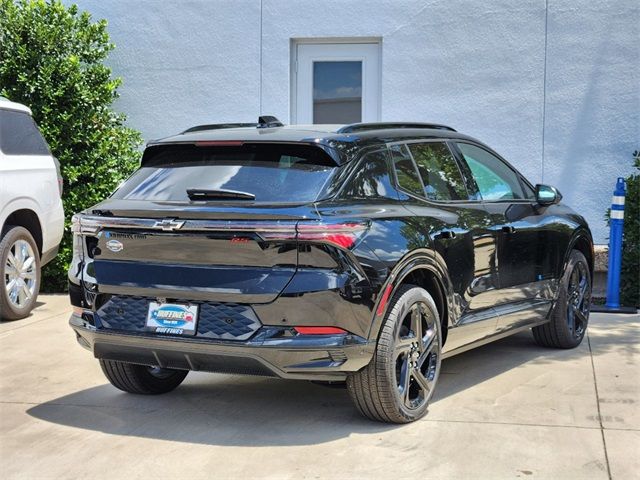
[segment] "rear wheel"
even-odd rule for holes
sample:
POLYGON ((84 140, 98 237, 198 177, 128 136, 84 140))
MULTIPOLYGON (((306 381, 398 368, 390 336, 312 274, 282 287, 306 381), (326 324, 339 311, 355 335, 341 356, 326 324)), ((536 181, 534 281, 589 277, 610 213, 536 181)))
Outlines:
POLYGON ((187 370, 178 370, 140 365, 123 362, 101 359, 100 364, 103 372, 112 385, 121 390, 129 393, 150 395, 170 392, 179 386, 188 374, 187 370))
POLYGON ((573 250, 571 254, 564 273, 559 285, 558 299, 551 315, 550 322, 532 329, 535 341, 541 346, 557 348, 573 348, 579 345, 584 337, 587 328, 591 302, 591 279, 588 262, 581 252, 573 250))
POLYGON ((368 418, 379 421, 393 423, 407 423, 418 419, 426 414, 429 400, 433 394, 440 370, 441 358, 441 329, 439 316, 434 302, 428 291, 413 285, 406 285, 400 287, 391 301, 373 359, 366 368, 347 377, 348 392, 360 412, 368 418))
POLYGON ((0 271, 2 282, 0 293, 0 318, 7 320, 14 320, 27 317, 35 305, 40 286, 40 258, 35 241, 29 231, 21 226, 8 227, 0 243, 0 271))

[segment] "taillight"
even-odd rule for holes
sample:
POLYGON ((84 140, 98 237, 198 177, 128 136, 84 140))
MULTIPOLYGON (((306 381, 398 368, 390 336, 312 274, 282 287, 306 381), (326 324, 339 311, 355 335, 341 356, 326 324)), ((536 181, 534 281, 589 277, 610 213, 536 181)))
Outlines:
POLYGON ((311 223, 299 222, 297 226, 298 238, 299 241, 308 241, 329 243, 339 247, 348 249, 354 246, 358 237, 366 230, 367 225, 363 223, 337 223, 333 224, 327 223, 311 223))

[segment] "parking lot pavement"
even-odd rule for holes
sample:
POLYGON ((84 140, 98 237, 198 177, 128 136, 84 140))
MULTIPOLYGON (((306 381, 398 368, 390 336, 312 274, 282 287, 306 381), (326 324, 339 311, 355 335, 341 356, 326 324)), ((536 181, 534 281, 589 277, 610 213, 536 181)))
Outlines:
POLYGON ((438 390, 426 418, 411 425, 393 426, 370 422, 358 416, 345 391, 302 382, 192 372, 180 388, 165 396, 143 397, 125 394, 108 385, 93 357, 77 345, 67 322, 70 310, 65 296, 41 296, 38 308, 27 320, 0 323, 0 476, 4 478, 277 478, 599 478, 637 478, 640 470, 640 317, 634 316, 592 314, 588 340, 575 350, 563 351, 537 348, 527 332, 445 360, 438 390))

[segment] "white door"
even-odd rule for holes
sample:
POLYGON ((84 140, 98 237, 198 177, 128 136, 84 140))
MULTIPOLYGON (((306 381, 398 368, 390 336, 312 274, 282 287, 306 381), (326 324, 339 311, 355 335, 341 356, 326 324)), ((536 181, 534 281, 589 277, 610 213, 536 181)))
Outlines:
POLYGON ((293 115, 292 123, 303 124, 343 124, 380 121, 380 47, 378 43, 344 44, 307 44, 301 43, 296 45, 294 72, 295 88, 293 94, 293 115))

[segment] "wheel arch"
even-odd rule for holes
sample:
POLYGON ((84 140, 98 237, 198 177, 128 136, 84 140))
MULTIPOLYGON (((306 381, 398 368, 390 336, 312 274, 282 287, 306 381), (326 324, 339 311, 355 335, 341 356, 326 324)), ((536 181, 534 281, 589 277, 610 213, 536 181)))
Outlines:
POLYGON ((389 307, 388 302, 402 285, 414 284, 423 288, 433 297, 440 316, 443 336, 443 345, 446 340, 447 332, 452 320, 452 315, 455 310, 453 302, 452 286, 445 268, 436 261, 433 252, 426 250, 412 252, 396 264, 381 289, 375 304, 373 321, 367 338, 371 341, 378 339, 384 318, 389 307))
POLYGON ((594 250, 593 241, 591 235, 587 230, 579 229, 573 235, 566 251, 563 264, 563 271, 565 270, 568 263, 571 251, 575 249, 581 252, 587 260, 592 281, 593 280, 594 270, 594 250))
POLYGON ((40 221, 36 212, 28 208, 23 208, 14 211, 8 215, 3 224, 0 232, 4 235, 6 227, 10 225, 23 227, 28 230, 35 240, 39 255, 42 255, 43 243, 43 235, 42 228, 40 221))

